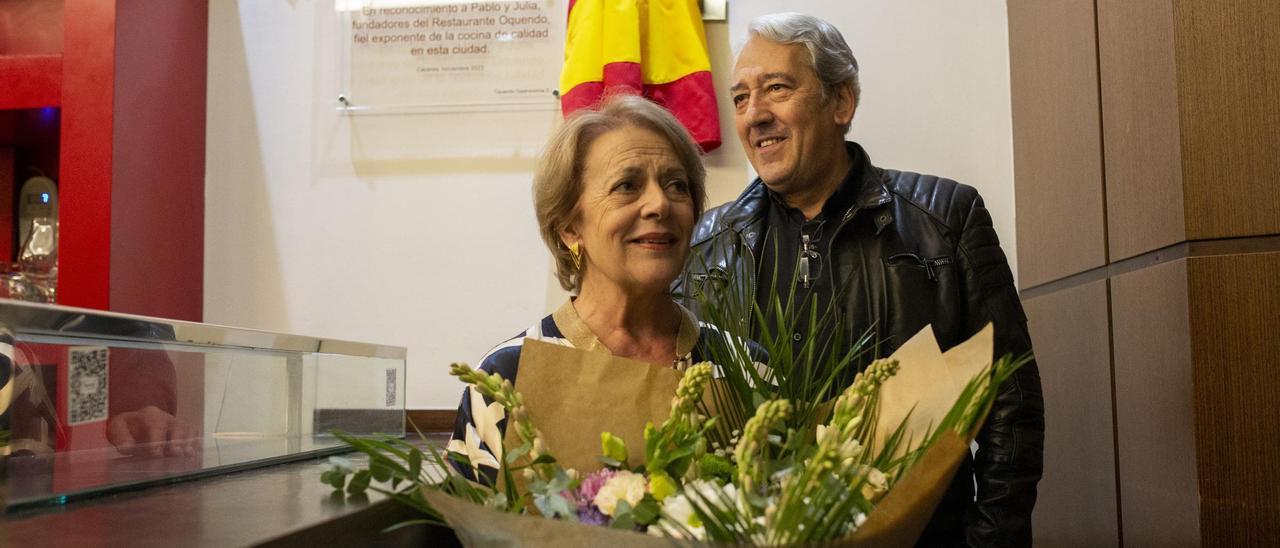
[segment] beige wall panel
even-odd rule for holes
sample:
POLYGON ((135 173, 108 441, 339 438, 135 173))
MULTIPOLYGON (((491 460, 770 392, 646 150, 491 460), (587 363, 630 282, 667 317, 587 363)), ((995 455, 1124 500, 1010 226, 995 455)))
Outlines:
POLYGON ((1179 131, 1172 0, 1098 0, 1098 33, 1109 248, 1109 257, 1112 262, 1184 240, 1185 236, 1179 131))
POLYGON ((1219 238, 1280 233, 1280 31, 1280 3, 1275 0, 1179 0, 1175 6, 1177 67, 1180 97, 1186 225, 1189 239, 1219 238))
POLYGON ((1189 335, 1186 260, 1181 258, 1112 278, 1112 315, 1117 432, 1123 545, 1128 546, 1195 546, 1199 544, 1199 525, 1191 361, 1189 335))
POLYGON ((1033 516, 1034 543, 1039 547, 1118 546, 1119 540, 1115 476, 1115 451, 1113 429, 1109 317, 1107 309, 1107 281, 1102 280, 1024 301, 1044 391, 1046 428, 1044 477, 1039 485, 1039 495, 1033 516))
POLYGON ((1106 259, 1097 65, 1093 1, 1057 0, 1008 3, 1012 111, 1019 282, 1022 287, 1031 287, 1105 264, 1106 259))
POLYGON ((1188 263, 1190 290, 1191 347, 1196 367, 1194 372, 1197 447, 1200 470, 1202 537, 1205 546, 1280 546, 1280 434, 1280 408, 1277 404, 1280 388, 1280 294, 1280 252, 1191 258, 1188 263))

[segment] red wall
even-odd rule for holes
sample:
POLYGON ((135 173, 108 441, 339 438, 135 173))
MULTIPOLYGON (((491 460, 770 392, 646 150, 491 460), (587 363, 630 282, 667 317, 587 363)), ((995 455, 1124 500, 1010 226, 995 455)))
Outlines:
POLYGON ((205 114, 208 0, 62 0, 57 10, 45 9, 56 3, 21 0, 0 10, 0 31, 21 26, 24 36, 61 37, 63 53, 47 52, 43 55, 5 54, 11 43, 0 39, 0 145, 16 145, 41 125, 31 121, 32 114, 58 126, 56 139, 16 149, 21 165, 35 164, 59 183, 60 211, 58 303, 67 305, 197 321, 202 320, 205 114), (61 106, 53 112, 38 107, 61 106))
POLYGON ((58 302, 69 305, 99 309, 110 309, 109 295, 111 198, 112 122, 112 101, 114 96, 115 10, 114 2, 98 0, 65 0, 61 143, 59 193, 59 216, 60 220, 58 302))
POLYGON ((115 48, 114 149, 112 168, 111 272, 110 301, 113 311, 198 321, 202 319, 203 277, 206 83, 208 7, 206 0, 117 0, 115 48))

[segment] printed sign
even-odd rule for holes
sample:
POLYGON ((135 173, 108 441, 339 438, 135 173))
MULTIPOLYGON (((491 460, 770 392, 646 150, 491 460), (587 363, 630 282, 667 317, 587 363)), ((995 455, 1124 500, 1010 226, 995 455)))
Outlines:
POLYGON ((554 109, 557 104, 556 89, 563 58, 564 0, 477 2, 392 0, 351 0, 337 4, 346 16, 338 18, 344 27, 342 35, 347 53, 347 82, 340 103, 350 111, 423 110, 505 110, 554 109))

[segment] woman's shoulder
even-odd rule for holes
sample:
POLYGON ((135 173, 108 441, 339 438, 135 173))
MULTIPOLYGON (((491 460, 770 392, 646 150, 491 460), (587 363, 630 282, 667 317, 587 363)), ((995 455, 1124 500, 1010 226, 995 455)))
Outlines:
POLYGON ((768 364, 769 360, 769 355, 762 345, 749 338, 737 337, 714 324, 700 320, 698 324, 699 330, 699 341, 692 353, 693 363, 704 361, 715 361, 710 348, 723 348, 726 340, 732 337, 737 339, 744 345, 752 361, 768 364))
POLYGON ((724 331, 714 324, 700 320, 699 319, 697 322, 699 333, 699 344, 700 346, 704 344, 709 340, 713 338, 721 338, 725 336, 724 331))
POLYGON ((699 333, 697 342, 689 356, 690 361, 690 365, 706 361, 713 361, 709 351, 714 343, 713 341, 723 336, 719 328, 713 324, 704 321, 698 320, 697 324, 699 333))
POLYGON ((480 362, 479 369, 492 374, 497 374, 503 378, 514 383, 516 379, 521 350, 525 342, 530 339, 572 346, 563 335, 549 314, 527 329, 497 345, 484 355, 480 362))

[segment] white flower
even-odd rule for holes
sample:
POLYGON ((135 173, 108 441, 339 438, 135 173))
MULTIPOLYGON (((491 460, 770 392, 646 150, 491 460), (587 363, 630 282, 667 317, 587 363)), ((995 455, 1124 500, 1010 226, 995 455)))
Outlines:
POLYGON ((705 540, 706 534, 705 527, 693 510, 691 499, 698 501, 698 504, 709 510, 745 512, 740 508, 733 510, 739 504, 737 488, 732 484, 720 485, 715 482, 698 479, 685 484, 682 492, 671 496, 664 500, 662 509, 663 517, 648 530, 654 534, 670 536, 675 538, 686 539, 684 532, 674 524, 681 526, 697 540, 705 540))
POLYGON ((619 500, 624 500, 633 507, 639 503, 646 493, 647 481, 643 475, 625 471, 620 471, 606 482, 600 489, 593 500, 593 504, 604 514, 610 516, 614 515, 619 500))
MULTIPOLYGON (((862 452, 862 448, 856 438, 850 438, 839 442, 837 448, 837 457, 842 461, 854 458, 862 452)), ((816 443, 821 444, 825 442, 827 437, 837 435, 838 429, 825 425, 818 425, 816 431, 816 443)))
POLYGON ((693 539, 704 540, 706 536, 705 529, 693 510, 693 506, 684 494, 676 494, 665 499, 662 504, 662 518, 647 530, 652 534, 660 536, 664 535, 679 539, 691 539, 684 534, 689 533, 693 539))
POLYGON ((863 480, 861 488, 861 493, 864 498, 870 502, 875 503, 888 491, 888 480, 884 473, 873 467, 863 465, 858 477, 863 480))
POLYGON ((750 512, 745 506, 745 500, 740 500, 736 486, 730 483, 722 486, 713 481, 699 479, 685 484, 683 492, 687 496, 695 500, 708 509, 718 509, 724 511, 733 511, 744 513, 750 512))
POLYGON ((677 494, 665 500, 662 506, 664 512, 671 520, 687 526, 692 526, 694 522, 689 519, 694 517, 693 508, 688 499, 684 494, 677 494))
POLYGON ((699 479, 687 483, 684 487, 685 493, 692 494, 696 493, 699 499, 708 502, 719 502, 722 498, 730 500, 736 497, 736 492, 735 488, 731 483, 723 487, 712 481, 699 479))
POLYGON ((855 438, 851 438, 841 443, 838 449, 838 457, 842 460, 851 460, 861 454, 863 448, 855 438))

